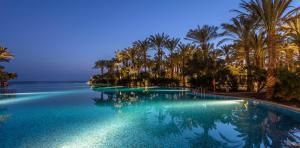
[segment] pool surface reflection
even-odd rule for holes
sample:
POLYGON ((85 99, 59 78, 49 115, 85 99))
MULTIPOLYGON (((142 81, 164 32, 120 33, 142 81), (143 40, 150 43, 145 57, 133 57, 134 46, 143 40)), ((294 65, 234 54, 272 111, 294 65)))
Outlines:
MULTIPOLYGON (((239 99, 218 98, 211 96, 198 96, 185 89, 151 88, 126 88, 122 87, 90 89, 86 87, 74 87, 80 84, 64 84, 64 88, 49 83, 46 88, 41 89, 31 86, 25 87, 27 92, 31 91, 32 94, 21 94, 7 95, 2 95, 0 99, 0 147, 296 147, 300 142, 300 117, 299 113, 259 102, 239 99), (39 94, 34 92, 44 92, 39 94)), ((22 90, 22 86, 15 86, 17 91, 22 90)))

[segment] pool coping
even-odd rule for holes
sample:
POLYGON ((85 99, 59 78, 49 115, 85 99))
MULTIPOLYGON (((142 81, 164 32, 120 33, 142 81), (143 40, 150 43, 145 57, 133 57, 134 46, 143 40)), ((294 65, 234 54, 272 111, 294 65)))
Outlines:
MULTIPOLYGON (((221 97, 225 98, 229 98, 240 99, 247 100, 256 101, 264 103, 275 106, 290 110, 291 111, 296 112, 300 114, 300 108, 290 106, 274 102, 270 101, 257 99, 253 98, 242 97, 230 96, 230 95, 228 96, 220 95, 209 93, 208 94, 208 95, 213 96, 221 97)), ((201 94, 202 93, 196 92, 197 94, 201 94)))

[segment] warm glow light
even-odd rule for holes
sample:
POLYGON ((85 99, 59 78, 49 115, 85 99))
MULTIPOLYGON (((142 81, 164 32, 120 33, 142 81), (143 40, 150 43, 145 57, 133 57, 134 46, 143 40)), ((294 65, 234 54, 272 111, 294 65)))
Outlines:
POLYGON ((234 105, 242 103, 245 100, 204 100, 206 101, 202 100, 198 100, 200 101, 190 101, 179 103, 167 105, 164 107, 169 108, 184 108, 188 107, 203 106, 203 107, 210 106, 218 106, 222 105, 220 106, 229 105, 234 105))
POLYGON ((5 94, 1 94, 0 96, 17 96, 14 98, 4 98, 0 100, 0 105, 13 104, 17 103, 24 102, 32 100, 43 99, 50 97, 62 95, 74 93, 78 93, 88 90, 86 89, 83 89, 79 90, 73 90, 65 91, 47 92, 39 92, 25 93, 21 93, 5 94))
MULTIPOLYGON (((113 139, 108 139, 110 134, 111 135, 112 135, 122 131, 122 130, 128 123, 128 121, 119 121, 122 119, 116 119, 108 121, 107 122, 103 124, 98 123, 100 124, 95 123, 94 126, 90 127, 87 127, 85 131, 80 133, 77 135, 73 135, 73 137, 65 142, 59 147, 65 148, 84 147, 84 148, 95 147, 100 147, 106 143, 106 141, 110 141, 113 139)), ((124 119, 127 120, 129 119, 124 119)))

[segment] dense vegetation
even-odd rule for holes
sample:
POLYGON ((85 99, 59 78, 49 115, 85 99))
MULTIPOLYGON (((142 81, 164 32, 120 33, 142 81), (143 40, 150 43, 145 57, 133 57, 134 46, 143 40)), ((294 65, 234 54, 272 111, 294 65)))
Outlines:
MULTIPOLYGON (((13 79, 17 77, 17 74, 15 73, 10 73, 5 71, 5 67, 1 65, 0 66, 0 86, 3 87, 7 86, 8 85, 7 81, 13 79)), ((0 62, 8 62, 12 59, 15 57, 6 49, 8 48, 0 47, 0 62)))
POLYGON ((233 18, 228 23, 224 23, 219 27, 206 25, 197 27, 188 31, 184 41, 182 41, 178 38, 172 38, 164 33, 152 35, 146 39, 133 42, 132 46, 124 49, 116 51, 115 57, 110 60, 98 60, 95 64, 95 68, 100 69, 100 74, 92 77, 90 81, 91 85, 121 85, 142 86, 151 85, 200 87, 209 90, 243 91, 261 92, 263 89, 267 98, 284 98, 291 99, 300 98, 300 22, 299 7, 291 7, 292 0, 249 0, 247 1, 241 1, 239 10, 234 10, 237 16, 233 18))

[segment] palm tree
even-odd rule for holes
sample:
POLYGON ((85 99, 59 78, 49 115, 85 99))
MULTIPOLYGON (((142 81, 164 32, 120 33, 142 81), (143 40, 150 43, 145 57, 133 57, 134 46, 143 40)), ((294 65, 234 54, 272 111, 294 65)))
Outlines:
POLYGON ((148 55, 148 50, 150 47, 150 45, 148 39, 144 39, 146 40, 142 40, 142 41, 140 40, 133 42, 133 45, 136 49, 137 47, 138 53, 139 51, 142 55, 142 58, 144 69, 145 74, 147 71, 148 55))
POLYGON ((169 36, 164 34, 164 33, 160 34, 152 35, 149 37, 150 46, 155 50, 156 50, 156 54, 157 62, 156 69, 159 73, 161 76, 162 72, 161 74, 162 70, 162 67, 163 57, 165 53, 164 50, 165 44, 169 37, 169 36))
POLYGON ((199 26, 195 29, 190 29, 186 36, 186 39, 191 41, 196 44, 199 44, 200 48, 203 52, 203 58, 207 58, 210 50, 213 49, 213 44, 209 42, 219 37, 221 35, 216 31, 218 31, 218 27, 205 25, 201 27, 199 26))
POLYGON ((185 84, 186 70, 185 72, 186 68, 187 62, 191 57, 193 53, 193 51, 195 48, 193 45, 189 44, 184 44, 180 43, 178 46, 178 52, 181 68, 181 74, 182 78, 183 86, 185 86, 185 84))
POLYGON ((240 46, 243 50, 245 58, 247 70, 247 91, 252 91, 253 86, 252 88, 251 69, 250 50, 250 43, 249 43, 254 27, 255 20, 248 18, 243 15, 235 19, 234 17, 232 20, 232 24, 222 24, 222 26, 225 30, 224 35, 229 36, 222 41, 223 42, 228 40, 232 40, 235 44, 241 45, 240 46))
POLYGON ((128 54, 127 50, 123 49, 125 50, 117 51, 115 55, 115 60, 117 65, 117 69, 118 69, 120 74, 120 78, 125 77, 129 75, 130 63, 130 58, 128 54))
POLYGON ((128 52, 130 56, 131 62, 132 60, 132 65, 130 71, 131 69, 131 73, 135 79, 137 78, 140 73, 141 69, 144 64, 141 57, 142 57, 141 52, 139 52, 139 49, 135 47, 130 47, 132 48, 129 48, 128 52))
POLYGON ((264 65, 265 61, 265 47, 266 45, 265 34, 262 32, 257 33, 253 32, 250 39, 250 46, 252 50, 253 48, 254 54, 254 59, 256 67, 260 69, 263 69, 265 64, 264 65))
POLYGON ((232 45, 225 45, 221 46, 218 50, 220 53, 222 57, 223 55, 226 64, 227 66, 231 64, 233 55, 234 55, 235 51, 235 50, 232 45))
MULTIPOLYGON (((4 66, 0 66, 0 83, 1 87, 4 87, 8 85, 7 81, 11 79, 13 79, 17 77, 17 74, 15 73, 8 73, 4 71, 5 67, 4 66)), ((7 50, 8 49, 0 46, 0 62, 9 62, 10 60, 14 58, 14 56, 7 50)))
MULTIPOLYGON (((138 59, 138 53, 137 48, 133 47, 123 49, 121 52, 120 51, 116 59, 116 61, 117 61, 121 62, 123 67, 121 69, 121 74, 122 72, 124 77, 129 76, 137 76, 137 74, 141 66, 140 67, 140 63, 138 59)), ((115 63, 119 66, 117 63, 119 62, 117 62, 115 63)))
POLYGON ((114 80, 116 75, 115 70, 116 72, 116 61, 118 61, 114 58, 110 59, 112 60, 107 60, 106 62, 108 70, 108 75, 109 75, 111 80, 114 80))
POLYGON ((12 59, 15 57, 7 50, 8 49, 0 46, 0 62, 8 62, 12 59))
POLYGON ((134 69, 136 68, 137 58, 137 52, 136 48, 131 48, 133 47, 124 49, 125 52, 126 50, 129 60, 130 60, 131 68, 134 69))
POLYGON ((287 33, 286 33, 291 42, 291 43, 295 44, 298 48, 298 60, 300 63, 300 16, 298 13, 295 17, 291 17, 293 18, 287 20, 287 27, 284 28, 287 33))
POLYGON ((107 61, 105 60, 99 60, 95 62, 94 68, 96 69, 100 69, 101 73, 102 80, 104 77, 104 70, 107 65, 107 61))
POLYGON ((278 38, 280 27, 282 27, 283 22, 290 14, 289 9, 291 6, 292 0, 250 0, 249 2, 243 1, 240 5, 243 10, 245 10, 245 12, 241 12, 242 15, 245 15, 256 18, 258 21, 258 26, 261 27, 266 34, 266 40, 268 57, 267 72, 267 83, 266 85, 267 89, 266 96, 269 100, 270 99, 274 96, 274 91, 276 80, 275 70, 277 66, 277 49, 278 38))
POLYGON ((170 54, 169 58, 170 57, 171 77, 173 80, 174 76, 174 52, 178 45, 180 40, 179 38, 173 38, 168 40, 167 39, 165 47, 169 50, 170 54))

